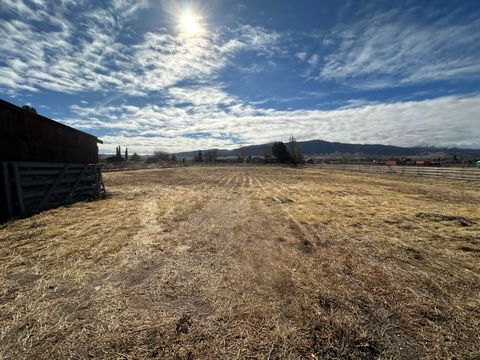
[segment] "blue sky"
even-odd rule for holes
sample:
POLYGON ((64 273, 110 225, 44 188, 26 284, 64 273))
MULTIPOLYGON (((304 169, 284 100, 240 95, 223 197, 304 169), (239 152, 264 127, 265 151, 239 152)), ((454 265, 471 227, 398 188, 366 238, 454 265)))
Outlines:
POLYGON ((201 1, 148 0, 140 1, 116 0, 107 1, 75 0, 0 0, 0 97, 17 105, 30 104, 42 114, 98 136, 105 141, 100 152, 112 152, 116 145, 129 146, 130 152, 149 153, 155 150, 178 151, 212 147, 227 148, 286 139, 292 134, 299 140, 318 139, 343 142, 392 144, 403 146, 426 145, 480 148, 480 1, 474 1, 252 1, 209 0, 201 1))

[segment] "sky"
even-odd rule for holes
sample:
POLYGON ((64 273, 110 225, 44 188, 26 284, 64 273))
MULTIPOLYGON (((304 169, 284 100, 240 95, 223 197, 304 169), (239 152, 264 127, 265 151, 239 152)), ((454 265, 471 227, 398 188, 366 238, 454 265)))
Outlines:
POLYGON ((480 148, 480 0, 435 1, 231 0, 179 1, 171 0, 0 0, 0 98, 20 106, 29 104, 43 115, 97 136, 104 141, 99 152, 112 154, 116 146, 128 147, 131 153, 147 154, 157 150, 172 152, 212 148, 232 148, 288 139, 292 134, 299 140, 318 139, 351 143, 480 148))

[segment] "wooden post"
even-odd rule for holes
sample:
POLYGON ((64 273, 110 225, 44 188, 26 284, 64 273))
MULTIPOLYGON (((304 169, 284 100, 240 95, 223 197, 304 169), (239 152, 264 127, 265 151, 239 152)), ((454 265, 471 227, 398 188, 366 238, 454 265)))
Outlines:
POLYGON ((13 166, 15 181, 17 193, 20 209, 21 215, 25 214, 24 198, 23 193, 23 189, 22 185, 19 171, 18 167, 18 163, 14 162, 12 164, 13 166))
POLYGON ((106 191, 103 180, 102 172, 101 169, 102 171, 101 165, 97 165, 97 166, 99 173, 100 183, 101 187, 101 191, 103 191, 103 195, 105 198, 106 194, 106 191))
POLYGON ((3 174, 4 185, 6 200, 8 217, 9 216, 10 218, 13 214, 12 203, 10 183, 10 177, 8 171, 8 163, 6 162, 2 162, 3 174))
POLYGON ((100 176, 99 167, 95 165, 94 164, 93 170, 94 170, 96 186, 96 194, 99 199, 101 197, 100 182, 100 176))
POLYGON ((71 199, 79 184, 83 179, 87 170, 88 166, 86 163, 80 175, 77 179, 68 195, 66 199, 66 203, 68 204, 71 200, 71 199))

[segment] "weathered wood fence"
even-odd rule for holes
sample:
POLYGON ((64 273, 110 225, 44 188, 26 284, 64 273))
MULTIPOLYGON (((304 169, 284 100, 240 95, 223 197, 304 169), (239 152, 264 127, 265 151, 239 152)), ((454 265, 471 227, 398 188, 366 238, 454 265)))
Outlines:
POLYGON ((480 181, 480 168, 458 168, 436 167, 426 167, 404 166, 393 166, 371 165, 339 164, 316 164, 315 167, 331 169, 337 169, 362 172, 413 176, 438 177, 443 178, 480 181))
POLYGON ((3 217, 9 217, 27 215, 49 208, 88 199, 98 199, 104 196, 105 192, 100 165, 96 164, 72 164, 29 162, 0 162, 1 185, 2 199, 6 203, 1 205, 3 217))

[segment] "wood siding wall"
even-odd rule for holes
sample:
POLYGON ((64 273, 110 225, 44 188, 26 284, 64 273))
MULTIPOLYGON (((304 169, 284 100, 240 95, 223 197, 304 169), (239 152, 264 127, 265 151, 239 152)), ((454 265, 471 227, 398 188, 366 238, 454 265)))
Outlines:
POLYGON ((4 165, 0 162, 0 223, 5 219, 8 217, 7 199, 5 189, 5 179, 6 175, 4 172, 4 168, 3 170, 4 165))
POLYGON ((97 138, 93 136, 49 119, 32 113, 0 100, 0 160, 7 161, 47 162, 64 163, 98 163, 98 155, 97 138))

